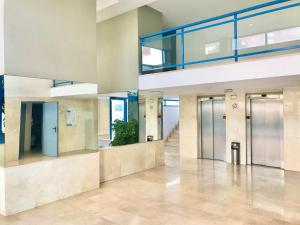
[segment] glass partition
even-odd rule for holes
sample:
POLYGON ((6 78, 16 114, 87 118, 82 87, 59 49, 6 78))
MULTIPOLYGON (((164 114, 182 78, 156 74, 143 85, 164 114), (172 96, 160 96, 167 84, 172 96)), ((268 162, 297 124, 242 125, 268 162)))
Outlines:
MULTIPOLYGON (((300 45, 300 12, 299 7, 293 7, 282 10, 274 11, 274 12, 252 17, 253 12, 246 13, 240 16, 240 19, 237 24, 238 28, 238 50, 240 55, 244 55, 251 54, 257 52, 261 52, 270 51, 271 54, 273 49, 282 49, 287 48, 291 46, 296 46, 300 45)), ((289 5, 291 3, 281 4, 281 7, 289 5)), ((278 6, 272 6, 269 10, 278 8, 278 6)), ((266 9, 260 9, 257 13, 263 12, 266 9)), ((273 54, 276 52, 274 50, 273 54)))
POLYGON ((147 40, 141 48, 141 53, 142 51, 141 58, 142 56, 141 63, 141 70, 143 74, 166 71, 175 70, 177 62, 181 62, 182 58, 182 50, 178 44, 181 40, 180 32, 171 32, 158 36, 160 37, 147 40))
POLYGON ((196 65, 220 61, 233 61, 237 62, 245 57, 266 54, 277 54, 284 51, 299 51, 300 47, 300 40, 299 36, 300 32, 300 0, 290 1, 283 0, 281 1, 273 1, 253 6, 248 8, 185 25, 167 29, 163 31, 146 35, 140 37, 140 42, 142 54, 141 65, 141 73, 144 74, 168 71, 178 69, 182 69, 196 65))
POLYGON ((93 152, 98 149, 97 142, 97 85, 88 83, 70 82, 56 86, 53 80, 4 75, 3 77, 4 95, 2 107, 2 130, 3 136, 0 148, 2 161, 2 166, 10 166, 42 160, 50 159, 56 157, 93 152))

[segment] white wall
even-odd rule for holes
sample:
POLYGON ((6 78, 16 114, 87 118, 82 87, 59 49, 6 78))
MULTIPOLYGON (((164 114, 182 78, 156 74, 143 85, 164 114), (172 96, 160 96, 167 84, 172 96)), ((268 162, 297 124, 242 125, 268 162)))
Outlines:
POLYGON ((267 78, 272 78, 297 75, 300 75, 300 53, 295 54, 289 54, 273 57, 263 58, 252 60, 235 63, 222 63, 211 66, 200 67, 182 70, 152 74, 154 75, 139 76, 139 89, 142 90, 179 87, 204 84, 219 83, 235 81, 244 81, 252 79, 267 78))
POLYGON ((179 121, 179 107, 177 106, 164 106, 163 109, 163 129, 164 139, 166 139, 171 133, 174 128, 175 128, 179 121))
POLYGON ((96 82, 96 23, 96 0, 74 0, 70 1, 52 0, 42 0, 38 1, 34 0, 4 0, 4 11, 5 19, 4 23, 5 57, 5 74, 11 75, 53 79, 82 81, 83 82, 96 82))
POLYGON ((4 81, 5 97, 33 97, 37 98, 42 97, 50 97, 50 91, 52 84, 52 80, 44 79, 39 79, 26 77, 8 76, 4 76, 4 81))
POLYGON ((53 97, 76 96, 82 96, 80 97, 87 96, 92 96, 96 97, 98 93, 98 86, 97 84, 85 83, 78 83, 80 84, 75 84, 71 85, 56 87, 51 88, 50 92, 50 96, 53 97))

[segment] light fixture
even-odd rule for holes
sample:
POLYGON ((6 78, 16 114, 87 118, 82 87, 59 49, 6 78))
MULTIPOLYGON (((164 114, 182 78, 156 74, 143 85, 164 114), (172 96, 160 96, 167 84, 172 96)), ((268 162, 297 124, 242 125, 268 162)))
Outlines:
POLYGON ((233 92, 233 89, 225 89, 224 91, 225 93, 229 93, 233 92))

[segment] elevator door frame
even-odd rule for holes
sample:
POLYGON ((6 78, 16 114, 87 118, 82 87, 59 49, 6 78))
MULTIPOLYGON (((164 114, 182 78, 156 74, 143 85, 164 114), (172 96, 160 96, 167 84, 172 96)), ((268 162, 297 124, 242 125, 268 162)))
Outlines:
POLYGON ((253 143, 252 136, 253 136, 252 131, 252 110, 251 101, 254 100, 272 99, 277 100, 281 100, 281 101, 283 105, 283 94, 281 93, 271 93, 269 94, 250 94, 246 96, 246 110, 247 116, 246 120, 247 138, 246 142, 247 140, 246 146, 247 144, 247 148, 246 152, 247 156, 246 161, 247 159, 247 165, 256 165, 269 167, 278 168, 283 168, 283 110, 280 112, 282 113, 281 118, 281 124, 282 128, 281 133, 281 139, 280 154, 281 166, 278 167, 274 166, 270 166, 261 164, 257 164, 253 163, 253 156, 252 141, 253 143))
MULTIPOLYGON (((215 115, 214 110, 214 106, 213 102, 216 101, 224 101, 224 107, 226 107, 225 104, 225 96, 214 96, 212 97, 198 97, 198 103, 197 101, 198 107, 198 154, 198 158, 205 159, 222 161, 226 161, 226 122, 224 117, 223 120, 225 121, 224 130, 224 136, 225 140, 224 147, 224 159, 219 159, 215 158, 215 144, 214 131, 215 133, 214 118, 215 115), (213 153, 212 158, 203 157, 203 129, 202 110, 202 102, 204 101, 212 101, 212 119, 212 155, 213 153)), ((225 116, 226 110, 225 108, 223 117, 225 116)))

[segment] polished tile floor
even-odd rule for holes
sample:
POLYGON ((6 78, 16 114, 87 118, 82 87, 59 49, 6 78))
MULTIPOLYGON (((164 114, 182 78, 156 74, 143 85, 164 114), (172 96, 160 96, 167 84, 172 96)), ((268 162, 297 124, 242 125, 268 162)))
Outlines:
POLYGON ((162 167, 119 179, 103 184, 100 189, 57 202, 6 218, 0 217, 0 225, 202 225, 216 225, 273 225, 281 225, 300 224, 300 173, 290 172, 285 172, 281 170, 263 167, 233 167, 223 162, 202 160, 179 161, 171 157, 167 157, 167 165, 162 167))

